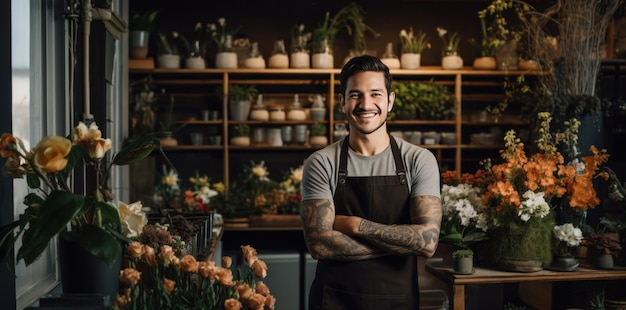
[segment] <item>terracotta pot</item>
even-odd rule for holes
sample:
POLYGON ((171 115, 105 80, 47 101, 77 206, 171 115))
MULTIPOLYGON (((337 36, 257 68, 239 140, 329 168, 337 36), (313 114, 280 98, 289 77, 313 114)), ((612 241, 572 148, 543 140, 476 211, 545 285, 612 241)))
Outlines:
POLYGON ((473 64, 473 68, 479 70, 495 70, 497 65, 495 57, 477 57, 476 59, 475 57, 473 64))
POLYGON ((236 137, 232 137, 231 140, 231 145, 238 146, 249 146, 250 144, 250 137, 248 136, 238 136, 236 137))

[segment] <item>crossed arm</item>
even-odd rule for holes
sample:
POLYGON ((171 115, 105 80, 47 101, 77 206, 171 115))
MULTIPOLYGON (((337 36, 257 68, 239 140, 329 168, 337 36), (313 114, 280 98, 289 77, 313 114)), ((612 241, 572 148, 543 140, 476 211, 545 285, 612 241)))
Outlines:
POLYGON ((313 258, 318 259, 349 260, 361 260, 390 254, 401 255, 419 255, 430 257, 434 254, 438 243, 442 214, 441 200, 433 196, 419 196, 411 200, 410 207, 411 224, 401 225, 385 225, 354 216, 335 215, 335 206, 331 200, 311 200, 303 201, 301 207, 301 215, 303 223, 305 241, 313 258))

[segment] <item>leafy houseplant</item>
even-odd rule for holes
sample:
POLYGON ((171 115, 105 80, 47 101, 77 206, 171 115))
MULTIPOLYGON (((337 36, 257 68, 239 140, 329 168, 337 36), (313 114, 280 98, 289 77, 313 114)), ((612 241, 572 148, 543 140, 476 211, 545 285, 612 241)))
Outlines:
POLYGON ((250 132, 250 128, 249 125, 245 124, 237 124, 232 126, 232 133, 234 137, 245 137, 249 136, 250 132))
POLYGON ((315 123, 311 125, 310 131, 310 135, 313 136, 325 136, 327 133, 327 129, 325 125, 320 123, 315 123))
POLYGON ((227 98, 225 98, 222 89, 217 89, 220 96, 228 101, 228 107, 231 120, 247 120, 249 116, 252 104, 254 97, 258 95, 258 91, 255 85, 244 85, 230 84, 228 90, 227 98))
POLYGON ((355 51, 361 53, 366 50, 366 41, 365 36, 368 32, 377 37, 379 34, 364 22, 364 11, 356 2, 352 2, 341 8, 332 18, 329 12, 326 12, 324 21, 317 26, 313 32, 313 39, 316 46, 316 52, 322 52, 320 49, 324 40, 327 44, 327 47, 331 49, 334 45, 335 37, 340 29, 345 28, 350 36, 352 36, 355 51))
POLYGON ((401 30, 399 35, 401 42, 401 53, 414 53, 419 54, 426 48, 430 47, 428 35, 420 30, 416 35, 413 29, 414 28, 410 27, 408 32, 404 29, 401 30))
POLYGON ((150 34, 153 30, 153 24, 159 12, 159 9, 155 9, 142 12, 132 12, 129 25, 130 27, 129 38, 130 52, 131 58, 143 59, 147 57, 149 50, 149 44, 150 34))
POLYGON ((395 81, 397 82, 393 82, 392 88, 396 95, 394 102, 392 111, 388 113, 390 119, 415 119, 417 116, 420 109, 418 98, 420 95, 418 83, 402 82, 395 81))
POLYGON ((474 251, 468 248, 464 248, 462 249, 458 249, 453 251, 452 253, 452 257, 455 259, 463 257, 473 257, 474 253, 474 251))
MULTIPOLYGON (((127 226, 120 219, 116 206, 111 202, 112 195, 107 185, 111 166, 116 165, 126 165, 146 157, 160 146, 158 140, 153 133, 134 140, 113 156, 111 162, 105 159, 106 152, 112 147, 111 139, 103 139, 97 125, 93 122, 88 126, 81 122, 72 130, 71 139, 59 136, 48 136, 39 141, 33 149, 28 150, 20 139, 7 133, 3 134, 0 143, 0 154, 6 159, 3 172, 13 178, 26 178, 29 188, 36 191, 27 195, 24 200, 27 208, 17 221, 0 227, 0 260, 14 267, 13 254, 14 244, 21 235, 23 243, 17 253, 17 260, 24 260, 27 266, 34 262, 46 248, 51 238, 60 233, 67 240, 109 264, 120 258, 121 252, 120 240, 127 240, 122 229, 127 226), (68 181, 77 164, 83 164, 87 168, 93 168, 95 173, 95 190, 90 196, 73 192, 68 181), (70 223, 72 230, 65 230, 70 223)), ((126 214, 121 218, 126 221, 126 214)))
POLYGON ((144 12, 132 12, 129 23, 129 28, 132 30, 144 31, 151 32, 154 28, 154 23, 160 11, 159 9, 151 9, 144 12))

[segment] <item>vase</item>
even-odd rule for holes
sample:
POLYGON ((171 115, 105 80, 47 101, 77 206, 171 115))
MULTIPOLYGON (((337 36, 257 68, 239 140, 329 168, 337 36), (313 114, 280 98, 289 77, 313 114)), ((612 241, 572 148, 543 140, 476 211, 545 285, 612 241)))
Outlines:
POLYGON ((168 69, 179 69, 180 67, 180 56, 175 54, 164 54, 158 56, 157 60, 159 68, 168 69))
POLYGON ((476 59, 475 57, 473 64, 473 68, 479 70, 492 70, 496 69, 497 65, 495 57, 477 57, 476 59))
POLYGON ((230 119, 233 120, 239 121, 243 121, 248 119, 251 108, 251 102, 248 100, 239 100, 237 101, 231 101, 228 106, 229 106, 229 111, 230 119))
POLYGON ((500 227, 491 230, 490 241, 490 252, 495 265, 507 271, 526 272, 532 272, 541 270, 543 266, 548 266, 552 261, 552 216, 546 216, 543 218, 531 218, 528 222, 514 221, 500 227))
POLYGON ((216 68, 221 69, 236 69, 238 66, 238 58, 236 53, 234 52, 220 52, 216 54, 216 68))
POLYGON ((463 66, 463 59, 455 52, 446 52, 442 58, 442 69, 447 70, 452 70, 461 69, 463 66))
POLYGON ((334 58, 332 49, 329 44, 328 40, 324 39, 319 42, 315 52, 312 57, 312 68, 325 69, 332 69, 334 66, 334 58))
POLYGON ((192 69, 202 69, 206 68, 206 64, 204 58, 199 56, 195 56, 193 57, 189 57, 185 59, 185 68, 192 69))
POLYGON ((308 52, 300 51, 302 52, 293 52, 290 56, 290 68, 306 69, 310 68, 311 64, 310 56, 308 52))
POLYGON ((421 54, 419 53, 403 53, 402 55, 401 53, 400 63, 401 69, 419 69, 421 65, 421 54))
POLYGON ((473 256, 471 257, 458 257, 454 259, 454 269, 455 273, 462 274, 471 274, 474 272, 473 261, 473 256))
POLYGON ((58 237, 59 243, 59 266, 61 277, 61 283, 63 294, 101 294, 106 297, 105 304, 111 306, 116 299, 119 287, 119 274, 121 266, 121 256, 110 266, 101 259, 86 251, 75 243, 66 239, 63 232, 58 237))
POLYGON ((176 138, 170 133, 169 135, 160 139, 160 145, 164 147, 174 147, 178 145, 178 142, 176 138))
POLYGON ((551 270, 562 271, 572 271, 577 269, 579 265, 579 263, 578 259, 571 255, 556 255, 553 259, 552 264, 551 262, 550 268, 551 270))
POLYGON ((598 268, 601 269, 613 269, 614 267, 614 259, 612 255, 610 254, 599 254, 593 257, 593 265, 598 268))

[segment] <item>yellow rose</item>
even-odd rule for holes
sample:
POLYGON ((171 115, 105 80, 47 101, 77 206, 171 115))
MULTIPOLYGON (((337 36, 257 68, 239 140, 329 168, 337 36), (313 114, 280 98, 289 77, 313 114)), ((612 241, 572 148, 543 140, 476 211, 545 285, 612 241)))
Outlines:
POLYGON ((176 283, 175 281, 165 278, 164 277, 163 284, 165 289, 168 294, 171 294, 173 291, 175 287, 176 283))
POLYGON ((141 272, 135 269, 131 268, 125 268, 127 269, 120 270, 120 272, 119 279, 122 284, 129 286, 136 285, 139 280, 141 276, 141 272))
POLYGON ((102 134, 95 122, 92 122, 88 128, 84 122, 80 122, 72 131, 72 140, 75 145, 81 145, 90 141, 97 140, 101 138, 102 134))
POLYGON ((254 293, 254 291, 246 284, 238 284, 236 288, 237 292, 241 298, 246 299, 254 293))
POLYGON ((92 140, 86 143, 86 147, 88 155, 91 159, 97 160, 101 160, 104 156, 106 152, 112 148, 112 141, 109 139, 104 139, 100 139, 92 140))
POLYGON ((59 136, 46 136, 33 148, 33 158, 36 165, 44 172, 57 172, 63 170, 67 164, 67 157, 71 150, 72 144, 70 140, 59 136))
POLYGON ((240 301, 234 298, 228 298, 224 303, 224 309, 227 310, 240 310, 243 306, 240 301))
POLYGON ((140 242, 134 241, 129 244, 128 249, 127 251, 130 256, 134 258, 138 258, 142 256, 144 253, 144 249, 143 245, 140 242))

